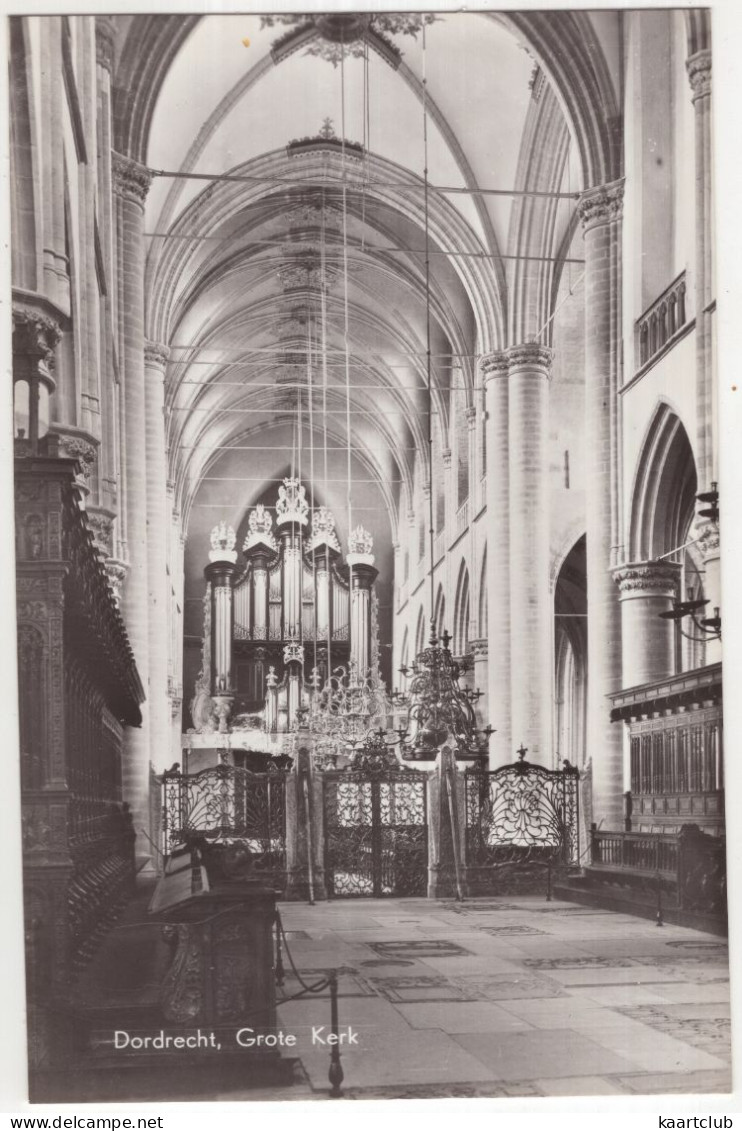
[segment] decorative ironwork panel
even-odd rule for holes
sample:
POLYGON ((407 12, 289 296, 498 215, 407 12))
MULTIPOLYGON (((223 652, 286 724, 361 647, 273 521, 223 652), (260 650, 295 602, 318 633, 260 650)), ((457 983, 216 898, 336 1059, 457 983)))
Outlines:
POLYGON ((427 775, 413 771, 377 772, 338 771, 324 773, 325 832, 325 875, 329 896, 405 896, 425 895, 427 888, 428 841, 426 788, 427 775))
POLYGON ((276 770, 260 774, 226 764, 186 776, 176 771, 167 772, 161 777, 163 793, 163 837, 165 854, 171 853, 176 845, 202 837, 212 840, 236 842, 248 853, 252 866, 257 872, 278 874, 285 871, 286 773, 276 770))
POLYGON ((481 868, 511 862, 549 860, 565 864, 577 864, 579 856, 579 772, 573 767, 555 771, 521 761, 494 771, 468 770, 465 775, 466 813, 466 848, 468 865, 481 868))

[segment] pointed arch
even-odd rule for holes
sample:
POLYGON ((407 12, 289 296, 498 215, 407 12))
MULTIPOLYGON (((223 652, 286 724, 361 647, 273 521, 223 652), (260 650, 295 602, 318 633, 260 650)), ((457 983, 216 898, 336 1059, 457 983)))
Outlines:
POLYGON ((470 587, 469 573, 466 561, 462 559, 459 574, 456 592, 454 618, 453 645, 453 651, 455 655, 465 655, 469 650, 470 587))
POLYGON ((415 656, 419 655, 425 646, 426 642, 426 619, 422 603, 418 613, 415 636, 415 656))
POLYGON ((555 728, 556 750, 559 761, 565 758, 575 765, 583 766, 586 756, 585 731, 588 682, 586 538, 583 533, 574 543, 562 562, 556 578, 554 593, 554 616, 555 620, 554 643, 554 662, 555 728))
POLYGON ((409 628, 405 627, 403 635, 400 653, 400 667, 404 667, 408 664, 410 659, 409 654, 409 628))
POLYGON ((433 619, 436 632, 440 639, 445 629, 445 622, 446 604, 445 595, 442 583, 438 587, 434 609, 434 615, 433 619))
POLYGON ((480 572, 479 601, 478 616, 478 635, 480 639, 488 639, 488 597, 487 574, 487 547, 485 546, 482 557, 480 572))
POLYGON ((654 560, 678 548, 686 541, 694 517, 697 482, 695 462, 687 433, 680 419, 666 402, 661 402, 652 419, 643 446, 637 469, 632 497, 629 539, 630 561, 654 560))

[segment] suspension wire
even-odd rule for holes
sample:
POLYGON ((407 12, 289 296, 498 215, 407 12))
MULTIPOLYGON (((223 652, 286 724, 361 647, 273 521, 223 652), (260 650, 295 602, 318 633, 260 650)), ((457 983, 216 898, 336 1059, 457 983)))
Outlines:
MULTIPOLYGON (((188 172, 158 169, 148 169, 151 177, 164 177, 176 179, 186 179, 216 182, 228 182, 266 184, 281 184, 296 188, 318 188, 337 183, 332 179, 312 181, 302 181, 295 178, 287 178, 224 173, 220 174, 188 172)), ((555 199, 571 199, 576 203, 587 189, 571 195, 557 191, 448 186, 431 186, 435 192, 474 196, 508 196, 543 197, 555 199)), ((415 182, 405 183, 368 180, 368 187, 418 191, 423 187, 415 182)))
MULTIPOLYGON (((314 503, 315 482, 314 473, 314 444, 313 401, 312 328, 311 311, 308 311, 307 324, 307 370, 308 392, 308 413, 310 456, 310 480, 312 492, 312 502, 314 503)), ((312 570, 312 590, 314 633, 314 645, 313 649, 314 669, 317 670, 317 637, 318 633, 317 608, 317 598, 316 545, 312 528, 310 535, 312 570)), ((310 732, 312 727, 312 715, 310 711, 310 732)), ((313 515, 317 512, 313 509, 313 515)))
POLYGON ((428 436, 429 472, 428 476, 429 492, 428 508, 429 514, 430 588, 431 642, 435 632, 435 598, 434 577, 435 571, 434 538, 433 462, 433 411, 432 388, 431 348, 430 260, 429 255, 429 193, 427 103, 426 44, 425 21, 421 19, 422 31, 422 100, 423 122, 424 176, 424 212, 426 323, 426 357, 428 436))
MULTIPOLYGON (((322 375, 323 390, 322 401, 323 429, 323 483, 325 500, 328 500, 328 421, 327 398, 328 382, 327 359, 327 326, 326 281, 326 206, 325 189, 323 185, 322 192, 322 207, 320 257, 321 273, 320 300, 322 375)), ((329 584, 330 571, 328 558, 328 622, 327 645, 327 678, 332 675, 332 630, 334 615, 334 585, 329 584), (330 593, 332 593, 332 607, 330 607, 330 593)))
POLYGON ((569 288, 568 292, 546 320, 536 334, 536 338, 539 340, 546 330, 567 301, 573 296, 575 291, 584 280, 586 272, 584 270, 569 288))
MULTIPOLYGON (((455 251, 439 249, 430 249, 430 255, 443 257, 494 260, 534 261, 585 264, 584 258, 497 253, 481 251, 455 251)), ((195 234, 168 232, 145 232, 144 237, 161 240, 177 239, 195 242, 234 243, 236 237, 207 236, 195 234)), ((370 244, 365 243, 365 233, 361 238, 360 244, 354 245, 359 250, 365 252, 383 252, 387 254, 410 255, 425 255, 425 248, 402 248, 398 246, 370 244)), ((241 245, 242 250, 264 247, 274 247, 294 250, 297 244, 287 240, 252 240, 241 245)), ((284 263, 282 256, 274 259, 262 259, 255 264, 256 268, 272 263, 284 263)), ((310 243, 307 239, 298 243, 310 243)))
MULTIPOLYGON (((346 154, 346 107, 345 84, 345 44, 341 48, 340 70, 341 86, 341 117, 342 191, 343 241, 343 314, 344 320, 343 333, 345 349, 346 407, 347 453, 347 492, 348 540, 352 534, 352 517, 351 476, 352 472, 351 449, 350 368, 349 325, 347 235, 347 177, 346 154)), ((353 573, 352 563, 348 562, 349 577, 348 598, 348 638, 351 639, 352 623, 353 573)))
POLYGON ((362 222, 361 237, 361 250, 366 251, 365 239, 366 227, 366 191, 369 178, 368 162, 369 156, 368 108, 368 80, 369 54, 368 41, 364 36, 363 53, 363 153, 363 177, 361 201, 361 218, 362 222))

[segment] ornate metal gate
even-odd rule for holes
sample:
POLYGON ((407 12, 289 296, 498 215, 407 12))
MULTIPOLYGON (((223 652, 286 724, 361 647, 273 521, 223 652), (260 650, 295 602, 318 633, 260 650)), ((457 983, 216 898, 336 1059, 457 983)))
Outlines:
POLYGON ((171 770, 162 775, 163 805, 162 832, 164 853, 169 855, 177 845, 203 838, 207 841, 239 846, 243 855, 247 854, 255 874, 282 884, 286 866, 286 773, 278 770, 258 773, 224 764, 190 775, 171 770))
POLYGON ((579 771, 565 761, 563 770, 551 770, 526 762, 524 749, 517 762, 492 771, 468 770, 465 775, 466 813, 466 859, 470 889, 515 890, 541 884, 544 868, 577 864, 580 856, 579 837, 579 771))
POLYGON ((329 897, 372 896, 370 897, 426 895, 428 854, 427 774, 415 771, 392 771, 376 772, 368 771, 325 771, 324 776, 325 880, 329 897))

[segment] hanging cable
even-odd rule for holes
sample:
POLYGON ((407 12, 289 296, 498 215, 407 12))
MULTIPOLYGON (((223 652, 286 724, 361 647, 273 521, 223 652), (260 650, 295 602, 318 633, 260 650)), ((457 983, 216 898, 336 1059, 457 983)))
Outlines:
MULTIPOLYGON (((342 151, 342 205, 343 227, 343 300, 344 325, 343 330, 345 353, 347 454, 347 493, 348 539, 352 536, 352 508, 351 475, 352 470, 351 453, 350 371, 348 280, 347 233, 347 188, 346 143, 345 86, 345 45, 341 52, 341 117, 342 151)), ((353 565, 348 560, 349 578, 348 605, 348 635, 350 640, 352 635, 353 565)))
MULTIPOLYGON (((328 426, 327 394, 328 386, 327 355, 327 312, 326 295, 327 287, 326 264, 326 210, 325 187, 322 191, 322 199, 320 261, 321 268, 320 287, 321 341, 323 395, 322 400, 323 422, 323 483, 325 502, 328 498, 328 426)), ((334 615, 334 584, 329 586, 329 558, 328 560, 328 622, 327 645, 327 678, 332 674, 332 634, 334 615), (331 593, 333 605, 330 606, 331 593)))
POLYGON ((430 263, 429 250, 429 189, 427 111, 426 36, 424 19, 422 22, 422 88, 424 171, 424 219, 425 253, 426 319, 426 364, 427 386, 429 475, 428 473, 429 501, 430 601, 431 638, 435 634, 434 545, 433 452, 433 414, 432 391, 431 343, 430 263))
MULTIPOLYGON (((307 371, 308 393, 308 412, 310 455, 310 479, 312 495, 312 508, 314 516, 315 482, 313 402, 312 327, 311 310, 308 309, 307 326, 307 371)), ((313 638, 313 670, 317 672, 317 638, 318 634, 317 601, 316 547, 313 528, 310 532, 310 539, 312 570, 312 581, 313 623, 314 627, 313 638)), ((311 711, 309 716, 310 732, 313 724, 311 711)))

